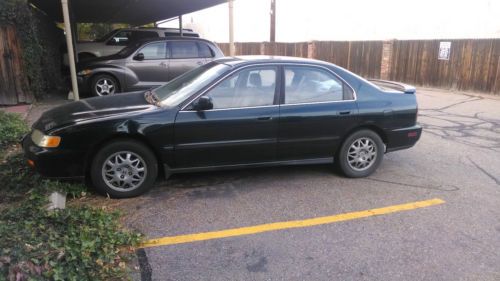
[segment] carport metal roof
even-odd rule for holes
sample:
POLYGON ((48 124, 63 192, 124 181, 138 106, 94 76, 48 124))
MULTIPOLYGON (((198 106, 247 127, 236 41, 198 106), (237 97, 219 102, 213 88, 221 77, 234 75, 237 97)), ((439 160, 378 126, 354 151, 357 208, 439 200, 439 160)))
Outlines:
MULTIPOLYGON (((227 0, 70 0, 71 9, 76 22, 109 23, 127 23, 135 25, 140 25, 154 22, 175 17, 210 7, 219 4, 227 2, 227 0)), ((63 15, 61 5, 61 0, 28 0, 34 5, 45 13, 54 20, 59 22, 63 22, 63 15)))

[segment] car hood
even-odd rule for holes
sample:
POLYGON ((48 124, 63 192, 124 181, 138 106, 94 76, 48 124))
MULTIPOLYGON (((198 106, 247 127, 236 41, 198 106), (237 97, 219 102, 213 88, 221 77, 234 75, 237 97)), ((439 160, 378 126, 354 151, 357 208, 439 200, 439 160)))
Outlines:
POLYGON ((144 97, 144 91, 139 92, 125 93, 110 96, 91 98, 69 103, 52 109, 45 112, 33 126, 35 128, 45 132, 74 124, 111 118, 129 116, 157 109, 158 107, 147 102, 144 97))
POLYGON ((125 57, 117 54, 113 54, 108 56, 98 57, 86 60, 77 64, 77 70, 81 70, 85 68, 94 66, 98 65, 116 63, 116 60, 124 59, 125 57))

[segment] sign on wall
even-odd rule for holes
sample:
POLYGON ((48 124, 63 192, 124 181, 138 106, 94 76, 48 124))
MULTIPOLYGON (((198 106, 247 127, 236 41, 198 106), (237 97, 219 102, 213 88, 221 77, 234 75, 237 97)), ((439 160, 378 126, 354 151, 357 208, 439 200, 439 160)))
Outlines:
POLYGON ((439 49, 438 59, 441 60, 449 60, 450 58, 451 46, 451 42, 440 42, 439 49))

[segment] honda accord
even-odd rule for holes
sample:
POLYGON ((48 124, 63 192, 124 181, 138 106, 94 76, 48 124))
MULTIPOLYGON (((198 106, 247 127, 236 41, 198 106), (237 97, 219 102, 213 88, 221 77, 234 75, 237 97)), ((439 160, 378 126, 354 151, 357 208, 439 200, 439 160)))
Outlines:
POLYGON ((192 70, 153 90, 81 100, 57 107, 44 113, 33 126, 32 132, 23 139, 23 147, 28 161, 42 176, 60 178, 86 177, 99 192, 118 198, 137 196, 151 188, 160 172, 167 177, 174 173, 282 165, 336 163, 346 177, 365 177, 373 173, 381 163, 384 153, 411 147, 420 139, 421 128, 417 123, 417 107, 415 88, 399 83, 384 81, 368 81, 338 66, 320 61, 286 57, 239 57, 218 59, 192 70))

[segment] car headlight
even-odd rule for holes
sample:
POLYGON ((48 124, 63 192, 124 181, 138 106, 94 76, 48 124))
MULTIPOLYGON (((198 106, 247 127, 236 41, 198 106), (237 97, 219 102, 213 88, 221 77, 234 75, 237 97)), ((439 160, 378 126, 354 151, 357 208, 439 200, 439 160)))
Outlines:
POLYGON ((88 75, 92 73, 92 70, 88 69, 83 69, 85 70, 82 70, 78 72, 77 71, 77 75, 84 76, 88 75))
POLYGON ((38 130, 34 130, 31 135, 31 139, 35 145, 45 148, 53 148, 58 147, 61 141, 61 137, 57 136, 53 136, 45 135, 40 131, 38 130))

